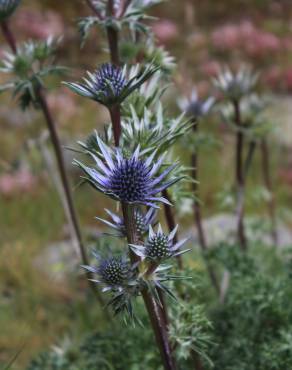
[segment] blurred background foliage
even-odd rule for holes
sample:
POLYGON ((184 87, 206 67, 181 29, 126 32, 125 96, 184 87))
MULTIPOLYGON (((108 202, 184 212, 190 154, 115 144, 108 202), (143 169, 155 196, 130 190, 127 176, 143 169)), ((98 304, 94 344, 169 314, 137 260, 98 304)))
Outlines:
MULTIPOLYGON (((100 351, 100 369, 139 369, 158 369, 150 333, 145 329, 132 329, 128 337, 120 338, 122 323, 117 323, 114 328, 88 294, 78 266, 79 261, 68 244, 68 229, 52 175, 46 168, 51 159, 50 148, 41 115, 31 111, 22 113, 8 95, 1 95, 0 182, 0 364, 6 364, 20 350, 15 369, 24 369, 37 354, 55 345, 54 349, 34 360, 29 369, 96 370, 96 350, 100 351), (116 355, 125 352, 132 355, 123 359, 116 355)), ((288 230, 292 227, 291 209, 292 159, 291 101, 292 83, 292 8, 290 0, 274 1, 259 0, 189 1, 173 0, 154 7, 153 14, 161 19, 153 22, 153 29, 159 43, 164 45, 176 59, 178 68, 173 77, 175 83, 170 89, 165 99, 170 112, 177 113, 176 98, 178 94, 186 94, 195 83, 202 97, 212 93, 210 79, 219 71, 219 66, 228 63, 236 67, 244 61, 261 72, 260 89, 271 96, 267 111, 274 128, 270 141, 273 178, 279 217, 288 230)), ((234 282, 223 309, 214 302, 212 289, 207 283, 203 260, 195 251, 186 263, 200 279, 200 286, 191 293, 193 301, 200 305, 206 305, 208 318, 213 322, 212 331, 206 319, 199 314, 203 329, 197 340, 204 346, 209 340, 213 343, 206 352, 215 364, 215 369, 234 370, 281 370, 291 368, 291 311, 287 312, 291 295, 291 267, 283 268, 284 259, 258 243, 253 247, 248 271, 241 271, 239 265, 228 266, 234 282), (255 309, 260 309, 255 323, 252 316, 255 309), (259 352, 262 363, 256 358, 259 352), (264 271, 257 271, 260 264, 264 271)), ((76 79, 108 58, 100 31, 92 33, 82 50, 77 29, 77 18, 91 14, 83 1, 66 2, 26 0, 11 20, 12 28, 18 40, 43 39, 52 34, 63 38, 58 54, 58 63, 71 67, 70 76, 76 79)), ((230 191, 233 185, 233 138, 215 113, 202 127, 202 133, 212 137, 212 145, 202 146, 200 170, 201 194, 204 217, 210 217, 229 209, 230 191)), ((55 116, 64 146, 74 146, 76 141, 84 138, 95 129, 101 129, 109 119, 106 110, 84 99, 80 99, 61 86, 59 79, 52 79, 49 88, 49 102, 55 116)), ((74 198, 89 245, 93 247, 102 228, 95 220, 107 202, 88 188, 78 188, 78 173, 71 165, 73 153, 66 151, 66 158, 74 189, 74 198)), ((266 213, 265 198, 262 187, 260 158, 257 152, 248 183, 247 210, 263 226, 262 219, 266 213)), ((224 264, 224 258, 233 261, 237 258, 224 249, 212 257, 224 264)), ((181 218, 185 231, 193 224, 191 215, 184 211, 181 218)), ((190 367, 183 352, 179 356, 186 369, 190 367)), ((6 51, 6 45, 1 38, 0 56, 6 51)), ((249 234, 254 235, 255 225, 251 223, 249 234)), ((182 154, 187 165, 187 151, 182 154)), ((193 311, 189 317, 199 317, 193 311)), ((206 358, 206 368, 211 365, 206 358)))

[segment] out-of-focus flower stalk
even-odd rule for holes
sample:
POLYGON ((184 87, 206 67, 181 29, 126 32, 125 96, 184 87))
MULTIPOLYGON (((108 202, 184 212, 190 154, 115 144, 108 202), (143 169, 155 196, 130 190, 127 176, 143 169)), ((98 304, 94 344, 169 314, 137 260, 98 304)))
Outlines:
POLYGON ((262 159, 262 168, 263 178, 265 186, 269 193, 268 207, 269 211, 270 218, 271 224, 271 238, 276 248, 278 244, 277 221, 276 217, 276 213, 275 196, 273 191, 272 182, 270 171, 270 155, 267 141, 264 137, 260 142, 260 147, 262 159))
POLYGON ((237 208, 236 212, 237 222, 237 234, 239 243, 242 250, 247 250, 247 243, 245 231, 244 220, 244 201, 245 185, 244 170, 243 157, 244 139, 244 135, 242 131, 242 127, 240 109, 240 101, 234 98, 233 103, 235 118, 235 123, 237 126, 236 144, 235 169, 235 179, 237 187, 237 208))
MULTIPOLYGON (((87 265, 89 263, 85 248, 82 239, 80 228, 71 193, 68 176, 66 171, 64 159, 62 152, 61 145, 52 115, 49 108, 43 88, 39 88, 36 92, 37 99, 46 121, 55 153, 60 176, 64 192, 68 212, 66 212, 71 228, 74 232, 74 241, 76 241, 81 258, 83 264, 87 265)), ((1 25, 3 34, 14 53, 17 54, 17 47, 15 39, 6 21, 1 21, 1 25)), ((104 303, 102 297, 97 292, 94 284, 91 280, 92 277, 90 272, 87 272, 87 276, 90 288, 93 290, 99 301, 103 305, 104 303)))

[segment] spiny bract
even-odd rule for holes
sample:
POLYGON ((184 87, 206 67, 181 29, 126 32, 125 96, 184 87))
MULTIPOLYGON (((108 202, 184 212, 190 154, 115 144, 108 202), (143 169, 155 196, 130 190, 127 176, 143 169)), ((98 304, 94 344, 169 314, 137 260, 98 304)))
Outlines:
POLYGON ((89 182, 95 189, 110 196, 115 199, 128 204, 142 204, 156 208, 160 208, 156 204, 156 202, 170 203, 163 197, 156 195, 176 182, 181 178, 173 178, 165 182, 167 175, 178 165, 176 163, 168 167, 159 174, 158 172, 162 165, 164 157, 160 157, 157 162, 154 162, 155 151, 146 159, 140 157, 140 151, 139 146, 135 151, 130 158, 125 158, 121 151, 117 149, 112 150, 97 136, 96 140, 100 150, 103 160, 99 159, 94 153, 90 152, 89 153, 95 161, 97 167, 89 167, 76 160, 75 162, 86 174, 85 180, 89 182))

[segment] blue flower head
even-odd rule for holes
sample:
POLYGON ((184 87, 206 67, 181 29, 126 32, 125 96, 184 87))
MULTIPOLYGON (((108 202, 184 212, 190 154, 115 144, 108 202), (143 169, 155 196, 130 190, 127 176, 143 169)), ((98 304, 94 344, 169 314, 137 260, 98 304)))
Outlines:
POLYGON ((106 106, 109 107, 116 104, 121 104, 134 90, 138 88, 158 70, 159 68, 150 64, 144 68, 138 67, 127 73, 126 67, 121 68, 110 63, 106 63, 92 73, 87 71, 87 77, 83 79, 83 83, 73 83, 71 82, 65 83, 70 89, 79 95, 89 98, 106 106))
POLYGON ((210 111, 213 106, 215 101, 215 97, 210 97, 205 100, 203 100, 199 99, 196 89, 193 89, 190 97, 185 97, 178 100, 178 104, 181 110, 187 114, 190 117, 197 119, 207 115, 210 111))
POLYGON ((103 291, 116 290, 121 290, 128 282, 131 277, 131 269, 129 264, 125 258, 121 257, 113 257, 103 258, 96 253, 94 253, 95 258, 97 259, 98 263, 97 267, 87 266, 81 266, 84 268, 94 274, 97 275, 97 279, 92 280, 96 283, 103 285, 103 291))
POLYGON ((124 203, 146 205, 156 208, 160 208, 154 203, 158 202, 169 203, 165 198, 156 195, 176 182, 181 178, 172 178, 166 181, 167 175, 178 165, 176 163, 159 172, 163 163, 164 155, 154 163, 155 151, 146 159, 140 157, 139 146, 130 157, 125 157, 119 149, 111 149, 97 136, 96 140, 102 156, 102 160, 90 151, 89 153, 95 161, 96 167, 91 167, 87 166, 78 161, 74 162, 86 173, 84 179, 92 185, 97 190, 112 197, 114 199, 124 203))
POLYGON ((150 225, 149 230, 149 234, 147 242, 143 245, 131 245, 132 250, 139 256, 143 259, 147 258, 154 261, 159 262, 169 258, 178 256, 188 251, 189 250, 180 250, 181 247, 186 243, 187 239, 184 239, 176 243, 174 242, 174 238, 177 231, 178 226, 175 227, 169 235, 165 234, 162 229, 161 225, 159 223, 157 232, 155 232, 150 225))
POLYGON ((15 10, 20 3, 20 0, 0 0, 0 21, 2 21, 9 17, 15 10))

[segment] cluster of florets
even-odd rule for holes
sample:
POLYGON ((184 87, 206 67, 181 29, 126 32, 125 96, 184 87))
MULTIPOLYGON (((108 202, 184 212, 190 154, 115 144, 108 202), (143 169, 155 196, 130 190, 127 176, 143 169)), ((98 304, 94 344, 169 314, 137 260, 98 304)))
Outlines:
POLYGON ((122 69, 116 66, 108 63, 102 65, 100 69, 96 71, 93 75, 93 81, 94 87, 97 91, 101 91, 107 98, 112 96, 116 98, 120 95, 127 82, 122 69))
POLYGON ((198 119, 207 115, 210 111, 215 102, 215 98, 214 97, 210 97, 205 100, 200 100, 196 89, 193 89, 190 96, 188 97, 184 97, 178 100, 178 104, 181 110, 186 113, 186 115, 194 119, 198 119))
POLYGON ((154 232, 152 226, 149 226, 149 234, 147 240, 144 245, 131 245, 131 247, 136 254, 143 259, 148 259, 156 262, 160 262, 171 257, 176 257, 188 251, 189 250, 180 250, 181 247, 186 243, 187 239, 184 239, 178 242, 174 240, 177 232, 178 226, 173 230, 169 235, 164 233, 162 228, 160 224, 158 226, 157 232, 154 232))
POLYGON ((103 291, 114 290, 121 290, 128 282, 132 278, 130 265, 126 258, 122 257, 116 257, 112 256, 105 258, 102 257, 96 253, 93 253, 98 263, 97 266, 83 266, 86 270, 92 273, 97 276, 97 279, 92 280, 99 284, 103 285, 103 291))
POLYGON ((95 167, 89 167, 78 161, 74 162, 86 173, 84 179, 92 185, 97 190, 112 197, 116 200, 129 204, 138 204, 159 208, 156 202, 169 203, 164 197, 156 195, 179 180, 179 178, 166 179, 169 174, 178 164, 170 165, 160 173, 159 172, 163 162, 163 156, 158 161, 154 162, 154 157, 155 153, 146 159, 140 157, 140 151, 138 147, 130 158, 125 157, 119 149, 111 150, 97 135, 96 140, 103 158, 102 160, 92 153, 90 153, 95 161, 95 167))
POLYGON ((129 271, 129 267, 127 263, 120 258, 116 258, 112 257, 106 260, 103 260, 97 270, 99 275, 100 275, 103 282, 111 286, 122 286, 128 276, 129 271))
POLYGON ((122 103, 133 91, 139 87, 159 69, 151 64, 143 68, 135 68, 135 75, 129 75, 125 67, 122 68, 110 63, 106 63, 92 73, 87 71, 87 77, 83 79, 82 83, 69 82, 64 84, 77 94, 95 101, 110 108, 111 106, 122 103))

